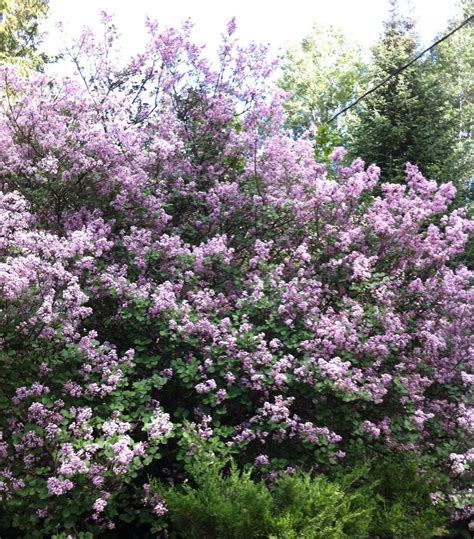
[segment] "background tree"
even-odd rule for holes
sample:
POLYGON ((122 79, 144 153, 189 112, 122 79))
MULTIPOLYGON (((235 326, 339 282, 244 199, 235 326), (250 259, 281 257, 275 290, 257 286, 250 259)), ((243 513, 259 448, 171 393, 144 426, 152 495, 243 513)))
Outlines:
POLYGON ((41 40, 41 33, 39 29, 40 21, 47 15, 48 9, 48 0, 0 0, 0 11, 1 15, 0 26, 0 63, 13 63, 28 67, 38 68, 45 61, 45 56, 36 52, 41 40))
MULTIPOLYGON (((458 162, 460 153, 456 151, 459 138, 458 99, 453 94, 453 84, 459 84, 459 76, 453 77, 457 82, 445 84, 446 79, 451 77, 452 68, 446 69, 447 61, 440 63, 436 51, 430 56, 424 57, 389 80, 385 85, 362 101, 349 125, 349 149, 352 156, 360 156, 369 163, 376 162, 382 167, 385 179, 403 179, 404 167, 407 161, 417 164, 424 174, 442 181, 455 180, 460 181, 462 165, 458 162)), ((380 41, 374 47, 370 86, 375 85, 402 67, 418 53, 418 43, 414 20, 399 12, 397 0, 392 0, 390 14, 380 41)), ((447 41, 445 47, 455 49, 452 41, 447 41)))
MULTIPOLYGON (((450 137, 453 142, 453 153, 449 163, 445 162, 445 167, 450 165, 450 177, 458 180, 466 196, 472 200, 473 194, 472 181, 474 177, 474 151, 472 138, 474 111, 474 88, 472 76, 474 72, 474 27, 472 22, 446 40, 433 50, 429 59, 429 77, 444 90, 445 104, 445 113, 448 118, 451 129, 450 137)), ((445 33, 451 30, 474 14, 474 0, 460 0, 458 4, 458 12, 456 17, 448 26, 445 33)))
POLYGON ((292 96, 286 104, 287 123, 297 137, 312 126, 316 126, 320 152, 319 157, 326 157, 335 146, 343 143, 343 135, 347 117, 342 117, 338 123, 330 126, 327 122, 336 112, 349 103, 355 94, 364 86, 366 67, 362 60, 360 48, 346 37, 341 30, 333 26, 326 27, 315 25, 310 33, 304 38, 299 46, 290 48, 284 57, 282 67, 283 74, 279 82, 280 87, 287 91, 291 92, 292 96))

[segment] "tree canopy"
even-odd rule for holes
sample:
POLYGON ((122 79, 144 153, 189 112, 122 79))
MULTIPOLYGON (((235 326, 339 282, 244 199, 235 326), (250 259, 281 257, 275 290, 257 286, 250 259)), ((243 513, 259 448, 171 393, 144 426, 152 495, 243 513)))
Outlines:
POLYGON ((0 22, 0 63, 13 63, 21 66, 25 68, 37 68, 41 65, 45 58, 37 53, 37 49, 41 39, 41 33, 39 27, 40 22, 48 14, 48 0, 0 0, 0 12, 2 19, 0 22))

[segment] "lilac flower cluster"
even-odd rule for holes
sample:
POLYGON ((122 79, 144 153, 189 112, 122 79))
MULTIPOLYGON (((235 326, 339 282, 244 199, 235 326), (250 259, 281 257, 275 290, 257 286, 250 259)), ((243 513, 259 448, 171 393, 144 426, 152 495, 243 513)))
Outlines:
POLYGON ((170 416, 168 413, 164 413, 157 408, 154 412, 152 419, 148 425, 147 428, 150 439, 158 439, 162 438, 171 433, 173 429, 173 425, 170 420, 170 416))

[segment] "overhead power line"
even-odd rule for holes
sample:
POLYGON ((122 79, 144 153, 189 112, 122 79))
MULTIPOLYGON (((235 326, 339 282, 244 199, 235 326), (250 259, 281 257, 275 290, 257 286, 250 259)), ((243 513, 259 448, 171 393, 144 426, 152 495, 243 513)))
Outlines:
POLYGON ((449 37, 474 20, 474 15, 471 15, 458 26, 444 36, 439 39, 430 46, 424 50, 406 64, 395 70, 379 83, 360 96, 353 102, 341 110, 327 121, 328 123, 332 122, 338 117, 353 107, 366 97, 377 90, 395 76, 401 73, 420 58, 427 52, 435 48, 439 44, 449 38, 449 37))

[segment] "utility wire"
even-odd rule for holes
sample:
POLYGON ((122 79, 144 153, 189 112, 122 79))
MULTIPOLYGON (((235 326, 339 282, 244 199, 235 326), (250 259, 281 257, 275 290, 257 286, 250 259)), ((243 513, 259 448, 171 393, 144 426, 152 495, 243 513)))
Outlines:
POLYGON ((327 123, 334 121, 338 117, 353 107, 366 97, 378 89, 395 76, 401 73, 420 58, 427 52, 436 47, 440 43, 447 39, 456 32, 474 20, 474 15, 471 15, 458 26, 427 48, 407 63, 389 74, 386 78, 363 94, 350 104, 341 110, 339 112, 329 119, 327 123))

